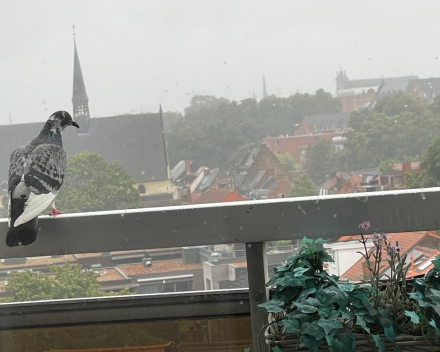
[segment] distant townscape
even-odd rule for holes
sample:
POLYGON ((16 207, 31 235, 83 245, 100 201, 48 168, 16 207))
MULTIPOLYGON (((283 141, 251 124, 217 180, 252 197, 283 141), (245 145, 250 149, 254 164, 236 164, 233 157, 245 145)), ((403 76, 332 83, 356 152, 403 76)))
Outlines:
MULTIPOLYGON (((64 136, 65 148, 70 155, 100 156, 110 163, 116 163, 127 172, 124 177, 136 199, 125 207, 149 207, 178 206, 321 195, 372 192, 436 186, 440 164, 431 161, 440 149, 440 140, 436 138, 440 131, 440 78, 420 78, 416 76, 352 79, 342 69, 336 73, 336 90, 330 93, 319 90, 312 94, 297 93, 285 98, 273 96, 263 76, 262 99, 251 98, 239 101, 204 95, 194 95, 184 114, 164 111, 158 104, 157 112, 94 118, 90 116, 89 102, 76 44, 74 48, 73 116, 80 126, 79 130, 67 130, 64 136)), ((49 257, 4 259, 0 264, 0 298, 5 301, 38 299, 31 295, 22 297, 14 289, 14 279, 29 280, 53 276, 55 267, 79 268, 81 274, 93 273, 98 285, 92 294, 136 294, 243 288, 248 287, 247 268, 244 244, 220 245, 66 255, 49 257)), ((327 270, 342 280, 355 282, 367 280, 369 273, 358 251, 362 249, 356 234, 339 238, 324 245, 336 261, 328 264, 327 270)), ((440 237, 436 231, 388 234, 390 239, 400 244, 402 253, 407 253, 410 266, 408 277, 423 275, 431 266, 430 261, 439 253, 440 237)), ((0 187, 0 207, 6 213, 8 201, 6 175, 9 155, 13 150, 36 134, 41 127, 40 123, 0 125, 0 170, 3 177, 0 187)), ((281 264, 298 249, 298 240, 288 239, 267 244, 267 259, 269 270, 281 264)), ((60 203, 77 211, 120 209, 118 198, 103 207, 78 203, 69 207, 60 194, 60 203)), ((73 172, 88 174, 74 162, 73 172)))

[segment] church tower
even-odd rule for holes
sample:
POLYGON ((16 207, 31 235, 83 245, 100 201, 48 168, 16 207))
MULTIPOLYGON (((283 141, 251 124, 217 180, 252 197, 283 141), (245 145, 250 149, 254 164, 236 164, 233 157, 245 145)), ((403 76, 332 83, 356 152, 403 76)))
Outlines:
POLYGON ((267 97, 268 97, 268 95, 266 86, 265 77, 263 73, 263 99, 267 97))
POLYGON ((342 70, 342 66, 339 72, 337 72, 336 79, 336 91, 344 90, 349 88, 348 85, 349 79, 345 71, 342 70))
POLYGON ((73 117, 79 125, 78 133, 83 134, 88 132, 90 120, 90 116, 88 103, 88 99, 86 91, 79 58, 76 44, 75 31, 75 26, 73 26, 74 44, 74 63, 73 86, 73 94, 72 98, 73 110, 73 117))

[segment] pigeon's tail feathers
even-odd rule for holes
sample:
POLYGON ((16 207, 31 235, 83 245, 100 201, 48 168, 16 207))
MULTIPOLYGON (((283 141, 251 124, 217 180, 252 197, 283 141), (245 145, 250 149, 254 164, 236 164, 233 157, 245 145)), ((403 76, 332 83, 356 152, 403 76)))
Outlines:
MULTIPOLYGON (((38 228, 38 219, 36 216, 35 218, 17 227, 13 226, 10 226, 6 237, 6 244, 10 247, 22 245, 27 245, 34 242, 36 240, 38 228)), ((19 186, 15 186, 9 194, 10 208, 9 215, 10 219, 10 224, 14 224, 16 220, 23 212, 27 199, 19 197, 14 198, 14 196, 20 195, 16 189, 19 186)))
POLYGON ((52 193, 42 194, 35 195, 34 193, 30 193, 29 197, 25 204, 23 213, 17 218, 13 224, 13 227, 17 227, 30 221, 35 218, 50 205, 55 198, 56 194, 52 193))
POLYGON ((7 246, 12 247, 22 245, 28 245, 32 243, 36 240, 37 236, 38 228, 38 217, 35 218, 17 227, 10 227, 7 233, 6 242, 7 246))

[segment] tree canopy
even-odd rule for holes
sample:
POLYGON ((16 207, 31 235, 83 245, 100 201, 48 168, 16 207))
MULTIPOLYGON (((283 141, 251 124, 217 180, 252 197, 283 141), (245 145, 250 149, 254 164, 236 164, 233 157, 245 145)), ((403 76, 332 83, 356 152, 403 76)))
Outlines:
POLYGON ((293 184, 289 192, 289 197, 298 197, 311 196, 316 195, 316 188, 313 182, 307 174, 303 174, 296 178, 293 182, 293 184))
POLYGON ((352 113, 349 126, 352 130, 346 133, 347 141, 346 146, 349 151, 348 156, 348 166, 351 170, 376 167, 387 160, 393 160, 404 161, 408 159, 418 159, 427 149, 430 142, 440 131, 440 110, 436 104, 429 104, 426 100, 401 93, 385 97, 372 109, 365 109, 352 113))
POLYGON ((172 166, 182 159, 190 158, 210 167, 220 167, 226 170, 231 164, 231 157, 244 146, 254 143, 260 144, 263 138, 269 136, 277 136, 281 134, 293 134, 298 128, 304 116, 319 113, 334 113, 339 111, 339 101, 321 89, 313 95, 307 94, 296 94, 286 98, 278 98, 272 95, 258 102, 254 99, 247 99, 240 101, 231 101, 227 99, 210 96, 195 96, 191 101, 191 105, 185 109, 185 116, 177 121, 167 138, 171 163, 172 166))
MULTIPOLYGON (((7 281, 7 285, 4 290, 9 296, 3 301, 15 302, 41 300, 62 299, 114 295, 115 293, 107 293, 100 290, 101 286, 97 279, 98 275, 92 271, 84 271, 79 264, 72 266, 68 263, 63 266, 53 265, 49 266, 50 273, 46 276, 40 272, 36 273, 30 270, 27 270, 23 272, 13 271, 7 281)), ((128 288, 117 294, 129 294, 128 288)))
POLYGON ((82 152, 70 158, 65 183, 56 199, 57 206, 61 211, 68 212, 81 212, 135 208, 139 207, 139 195, 133 186, 135 183, 130 174, 124 169, 122 164, 114 162, 109 162, 103 157, 97 154, 89 152, 82 152))
POLYGON ((310 178, 318 185, 319 185, 327 179, 334 173, 337 171, 345 171, 345 167, 343 163, 345 156, 343 153, 337 151, 331 140, 321 140, 313 146, 309 146, 306 152, 306 169, 310 178))

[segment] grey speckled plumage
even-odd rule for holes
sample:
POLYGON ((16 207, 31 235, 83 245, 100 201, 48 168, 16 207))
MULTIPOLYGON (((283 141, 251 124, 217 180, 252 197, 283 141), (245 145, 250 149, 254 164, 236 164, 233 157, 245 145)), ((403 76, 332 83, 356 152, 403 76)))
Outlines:
POLYGON ((26 245, 32 243, 36 240, 38 220, 38 214, 52 203, 63 183, 67 165, 67 156, 63 149, 61 133, 68 126, 78 126, 69 113, 61 110, 51 115, 38 136, 27 144, 17 149, 11 154, 10 162, 8 188, 9 198, 9 229, 6 241, 8 246, 26 245))

